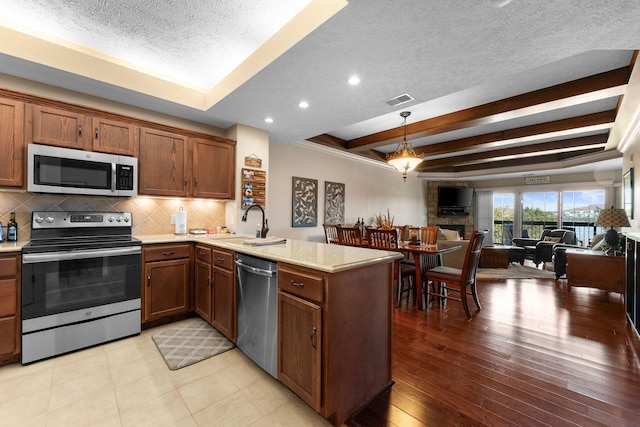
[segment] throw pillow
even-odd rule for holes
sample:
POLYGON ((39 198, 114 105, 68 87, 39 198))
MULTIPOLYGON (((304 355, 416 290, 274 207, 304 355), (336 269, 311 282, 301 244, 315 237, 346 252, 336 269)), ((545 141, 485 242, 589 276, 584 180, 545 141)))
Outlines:
POLYGON ((441 229, 441 230, 444 235, 446 240, 460 240, 460 237, 458 232, 454 230, 445 229, 441 229))
POLYGON ((443 232, 442 229, 438 228, 437 235, 437 240, 447 240, 446 237, 443 232))
POLYGON ((546 236, 544 239, 544 241, 558 243, 561 241, 561 237, 554 237, 546 236))

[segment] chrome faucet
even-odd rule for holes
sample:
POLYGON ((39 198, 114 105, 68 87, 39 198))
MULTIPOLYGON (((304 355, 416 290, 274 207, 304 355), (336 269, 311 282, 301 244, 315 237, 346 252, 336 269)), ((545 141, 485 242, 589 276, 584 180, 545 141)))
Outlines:
POLYGON ((250 210, 255 207, 261 210, 262 216, 261 238, 265 238, 269 230, 268 225, 268 221, 265 217, 265 213, 263 209, 260 205, 256 204, 251 204, 245 211, 241 219, 242 223, 247 221, 247 215, 249 211, 250 210))

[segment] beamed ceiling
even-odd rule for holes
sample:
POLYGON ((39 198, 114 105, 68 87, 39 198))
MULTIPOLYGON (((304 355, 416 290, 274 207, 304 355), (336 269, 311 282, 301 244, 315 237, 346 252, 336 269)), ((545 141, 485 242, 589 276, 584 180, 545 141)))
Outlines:
MULTIPOLYGON (((637 50, 627 66, 575 80, 430 118, 406 123, 406 136, 417 154, 425 159, 415 170, 428 176, 490 175, 492 170, 526 167, 534 170, 560 163, 575 165, 592 162, 596 159, 613 159, 621 157, 621 153, 607 145, 623 96, 628 85, 632 69, 637 59, 637 50), (463 129, 469 130, 474 136, 455 138, 454 132, 463 129), (501 130, 484 132, 488 125, 498 126, 501 130), (523 120, 530 124, 523 126, 517 125, 523 120), (437 142, 432 142, 434 136, 442 136, 437 142), (583 115, 585 108, 590 112, 583 115)), ((327 133, 310 138, 309 141, 355 154, 383 161, 404 138, 405 128, 401 126, 346 140, 327 133)))

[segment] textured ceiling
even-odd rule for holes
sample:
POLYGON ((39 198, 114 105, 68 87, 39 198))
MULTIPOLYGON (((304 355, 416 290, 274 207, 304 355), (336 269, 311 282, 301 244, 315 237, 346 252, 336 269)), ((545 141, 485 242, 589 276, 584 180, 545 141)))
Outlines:
MULTIPOLYGON (((324 23, 315 23, 307 16, 313 28, 254 73, 248 75, 224 95, 213 97, 212 107, 202 110, 178 98, 172 101, 136 87, 129 78, 125 83, 114 83, 96 76, 82 77, 67 68, 55 66, 20 53, 18 43, 0 39, 0 72, 25 78, 225 128, 240 123, 269 131, 272 142, 295 143, 324 133, 347 140, 401 125, 400 110, 412 111, 410 121, 417 121, 611 70, 628 65, 633 50, 640 48, 640 2, 635 0, 532 1, 514 0, 502 7, 496 7, 506 2, 494 0, 408 0, 401 2, 389 0, 352 0, 343 8, 336 4, 333 17, 327 13, 324 23), (410 93, 416 100, 400 106, 390 107, 384 102, 403 93, 410 93), (362 82, 357 86, 348 86, 347 79, 353 74, 358 74, 362 82), (302 110, 297 105, 302 100, 309 102, 309 108, 302 110), (273 123, 265 124, 264 117, 273 117, 273 123)), ((202 47, 225 39, 218 24, 240 28, 239 39, 250 39, 243 22, 230 24, 221 12, 229 8, 239 13, 235 2, 112 2, 68 1, 75 10, 75 17, 94 10, 94 18, 82 25, 96 39, 111 40, 110 30, 127 37, 126 28, 133 28, 123 51, 130 51, 132 46, 146 46, 146 53, 158 53, 160 66, 151 66, 157 58, 143 63, 157 72, 169 67, 191 71, 197 66, 202 47), (147 16, 128 17, 121 24, 109 17, 128 15, 133 6, 147 16), (197 11, 208 3, 216 13, 208 15, 197 11), (185 36, 194 34, 202 38, 185 40, 185 36), (171 7, 181 11, 174 14, 168 13, 171 7)), ((425 144, 487 132, 491 128, 457 129, 456 134, 431 137, 425 144)), ((8 5, 64 3, 29 0, 0 0, 0 9, 8 5)), ((558 110, 555 117, 580 115, 596 105, 579 106, 583 113, 558 110)), ((542 119, 532 116, 504 126, 519 126, 542 119)), ((617 103, 616 97, 599 101, 606 108, 617 103)), ((258 8, 271 2, 248 1, 243 4, 258 8)), ((67 30, 77 19, 62 15, 67 30)), ((216 66, 203 66, 204 75, 216 73, 216 66)), ((187 80, 185 72, 177 77, 183 81, 187 80)), ((146 81, 135 81, 142 88, 146 81)), ((392 146, 379 148, 388 151, 392 146)))
POLYGON ((42 31, 57 38, 70 41, 115 57, 164 77, 196 87, 207 88, 219 82, 279 30, 308 4, 310 0, 213 1, 201 0, 180 1, 176 0, 151 1, 144 0, 22 0, 18 1, 0 1, 3 19, 20 25, 32 31, 42 31))

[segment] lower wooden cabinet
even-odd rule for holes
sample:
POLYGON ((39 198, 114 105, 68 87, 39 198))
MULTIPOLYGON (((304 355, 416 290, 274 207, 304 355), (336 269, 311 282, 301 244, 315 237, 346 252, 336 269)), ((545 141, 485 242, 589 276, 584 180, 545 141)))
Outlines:
POLYGON ((195 312, 228 338, 235 342, 236 338, 236 312, 235 271, 234 264, 235 254, 232 252, 210 247, 203 245, 196 245, 195 250, 195 312))
POLYGON ((278 376, 279 380, 317 411, 320 411, 321 395, 321 356, 322 346, 321 307, 313 303, 284 292, 280 291, 278 295, 278 303, 279 317, 278 321, 279 351, 279 365, 278 376))
POLYGON ((0 364, 19 360, 20 346, 20 277, 21 255, 2 255, 0 258, 0 364))
POLYGON ((391 384, 392 291, 393 263, 376 264, 334 273, 329 273, 282 263, 278 264, 278 379, 323 416, 337 425, 341 425, 364 404, 391 384))
POLYGON ((211 248, 201 245, 195 245, 195 252, 194 279, 194 304, 195 312, 202 318, 211 324, 212 293, 211 290, 212 279, 211 252, 211 248))
POLYGON ((143 315, 143 323, 164 318, 170 316, 189 312, 191 308, 190 303, 190 286, 191 244, 171 245, 150 245, 143 248, 143 261, 144 265, 142 285, 143 315))

